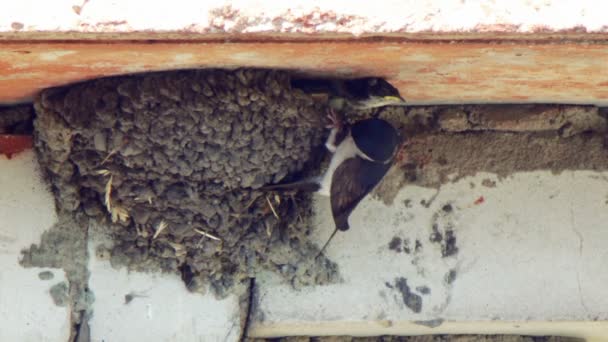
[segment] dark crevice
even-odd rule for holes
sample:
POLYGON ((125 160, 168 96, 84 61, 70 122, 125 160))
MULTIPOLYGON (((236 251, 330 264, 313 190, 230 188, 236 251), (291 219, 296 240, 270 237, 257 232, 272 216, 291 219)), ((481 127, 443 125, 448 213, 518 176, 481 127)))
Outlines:
MULTIPOLYGON (((607 40, 598 34, 559 32, 525 34, 509 33, 501 38, 497 38, 495 33, 453 33, 449 32, 438 36, 437 34, 422 36, 416 33, 395 33, 388 35, 365 34, 360 37, 354 38, 349 34, 308 37, 304 34, 296 37, 279 37, 257 33, 251 34, 246 37, 236 38, 228 33, 219 33, 211 37, 195 39, 189 37, 181 39, 163 38, 156 39, 131 37, 122 39, 113 39, 112 34, 106 35, 97 33, 93 35, 83 34, 77 39, 50 39, 38 40, 13 38, 9 35, 6 36, 11 44, 28 44, 32 45, 59 44, 113 45, 130 44, 152 45, 157 44, 208 44, 212 43, 231 44, 274 44, 278 43, 305 44, 316 43, 320 44, 339 43, 399 43, 422 44, 513 44, 540 45, 544 44, 563 45, 578 43, 604 45, 608 44, 607 40)), ((18 54, 30 54, 30 50, 13 50, 12 52, 18 54)))
POLYGON ((88 321, 88 317, 87 312, 84 310, 80 312, 80 321, 73 325, 73 336, 71 336, 70 341, 77 342, 90 342, 90 329, 88 321))
POLYGON ((29 104, 24 105, 8 106, 0 105, 0 134, 21 135, 31 135, 33 131, 33 122, 35 115, 33 106, 29 104))
POLYGON ((244 323, 241 336, 240 341, 246 341, 249 332, 249 328, 252 320, 252 316, 254 307, 255 293, 255 278, 250 278, 248 300, 247 308, 247 312, 244 323))
MULTIPOLYGON (((71 316, 71 321, 72 327, 69 342, 90 342, 90 337, 89 318, 92 314, 91 299, 93 295, 89 287, 89 283, 90 273, 87 268, 85 273, 86 277, 80 281, 82 283, 75 284, 78 288, 75 293, 71 291, 71 296, 72 306, 78 309, 81 308, 83 309, 78 311, 73 310, 71 316), (84 300, 84 303, 79 302, 84 300)), ((89 225, 86 219, 77 219, 78 224, 85 226, 84 233, 84 256, 87 261, 90 257, 88 253, 87 244, 89 240, 89 225)), ((69 285, 74 286, 74 284, 69 285)))

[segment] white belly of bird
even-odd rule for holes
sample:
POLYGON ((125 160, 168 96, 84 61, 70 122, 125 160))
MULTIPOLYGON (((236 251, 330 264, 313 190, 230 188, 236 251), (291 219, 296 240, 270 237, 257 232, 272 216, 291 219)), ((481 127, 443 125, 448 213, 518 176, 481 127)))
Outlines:
POLYGON ((333 155, 328 168, 323 177, 320 190, 317 192, 321 195, 330 197, 331 184, 334 172, 341 165, 344 160, 355 157, 358 153, 358 149, 355 144, 353 138, 349 135, 338 145, 334 154, 333 155))

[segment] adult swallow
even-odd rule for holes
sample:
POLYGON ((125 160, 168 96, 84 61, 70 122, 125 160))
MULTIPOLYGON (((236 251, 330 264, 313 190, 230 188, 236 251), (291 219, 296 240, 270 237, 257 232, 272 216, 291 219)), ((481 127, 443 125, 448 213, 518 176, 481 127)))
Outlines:
POLYGON ((398 149, 400 140, 397 130, 387 121, 377 118, 366 119, 358 121, 351 125, 344 125, 334 112, 330 111, 328 117, 331 122, 331 130, 325 146, 333 154, 326 172, 321 176, 293 183, 267 186, 262 190, 271 190, 292 189, 317 192, 322 195, 330 197, 332 213, 335 224, 335 230, 319 254, 321 254, 339 229, 344 232, 350 228, 348 221, 349 216, 360 202, 381 180, 391 166, 398 149))

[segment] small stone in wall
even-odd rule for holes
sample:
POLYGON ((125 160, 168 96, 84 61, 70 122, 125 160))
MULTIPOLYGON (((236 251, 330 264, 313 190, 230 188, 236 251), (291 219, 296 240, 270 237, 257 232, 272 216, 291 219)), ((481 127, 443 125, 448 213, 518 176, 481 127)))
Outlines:
POLYGON ((38 274, 39 279, 42 280, 50 280, 54 278, 54 274, 50 271, 43 271, 38 274))
POLYGON ((431 293, 431 289, 427 286, 418 286, 417 288, 416 286, 416 291, 424 295, 427 295, 431 293))
POLYGON ((472 128, 471 122, 469 121, 467 113, 461 108, 443 108, 439 113, 440 120, 438 122, 440 129, 444 131, 455 132, 461 132, 469 130, 472 128))
POLYGON ((494 181, 488 178, 487 178, 483 180, 482 181, 481 185, 485 187, 492 188, 496 187, 496 181, 494 181))

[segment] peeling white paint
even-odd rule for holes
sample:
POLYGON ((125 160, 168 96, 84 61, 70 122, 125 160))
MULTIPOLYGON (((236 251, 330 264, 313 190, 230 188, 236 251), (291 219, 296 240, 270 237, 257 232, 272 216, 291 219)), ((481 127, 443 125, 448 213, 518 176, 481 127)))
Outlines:
POLYGON ((541 0, 487 1, 389 0, 367 1, 335 0, 331 1, 313 0, 301 0, 286 2, 250 1, 246 0, 209 0, 205 1, 177 0, 166 2, 152 2, 143 0, 117 1, 90 0, 82 3, 75 3, 71 0, 57 0, 50 4, 41 0, 23 0, 1 10, 4 14, 0 20, 0 32, 29 32, 44 31, 67 32, 108 32, 117 33, 150 31, 154 32, 215 33, 345 33, 354 35, 388 33, 451 32, 455 33, 472 32, 533 33, 540 29, 552 32, 571 30, 600 33, 608 32, 608 20, 604 14, 608 11, 608 3, 591 0, 570 1, 564 0, 545 1, 541 0), (12 25, 17 22, 26 25, 16 30, 12 25), (42 9, 33 13, 32 8, 42 9))
MULTIPOLYGON (((178 275, 134 273, 113 269, 107 260, 97 259, 94 249, 101 243, 107 243, 100 227, 94 226, 90 233, 89 250, 90 287, 95 299, 92 310, 93 316, 89 322, 92 341, 121 341, 134 340, 167 341, 237 341, 241 333, 239 300, 236 294, 223 300, 216 300, 211 294, 203 295, 188 292, 178 275), (134 294, 133 300, 125 305, 125 294, 134 294)), ((49 293, 50 287, 62 281, 67 281, 63 270, 42 268, 23 268, 18 263, 21 250, 39 242, 42 233, 57 221, 53 197, 40 175, 34 152, 28 151, 15 155, 10 160, 0 154, 0 240, 0 341, 67 341, 71 333, 70 307, 56 307, 49 293), (52 271, 53 279, 41 280, 38 275, 41 271, 52 271)))
POLYGON ((68 307, 59 307, 54 304, 49 292, 51 286, 66 280, 65 273, 61 269, 29 268, 25 269, 18 263, 22 249, 28 248, 32 244, 39 244, 42 233, 53 225, 57 221, 53 197, 40 175, 34 153, 29 151, 15 155, 11 160, 0 154, 0 323, 0 341, 67 341, 70 333, 70 311, 68 307), (50 280, 39 280, 38 273, 49 270, 55 276, 50 280))
POLYGON ((229 58, 235 63, 239 63, 239 62, 251 64, 254 60, 263 58, 263 56, 258 53, 254 52, 241 52, 239 53, 235 53, 230 55, 229 58))
POLYGON ((76 53, 75 51, 48 51, 50 52, 46 52, 38 54, 39 58, 44 61, 55 61, 59 59, 64 56, 70 55, 76 53))
POLYGON ((195 57, 194 54, 185 53, 183 54, 177 54, 173 56, 173 62, 179 64, 183 63, 187 63, 193 61, 195 57))
MULTIPOLYGON (((608 281, 608 251, 605 247, 608 235, 605 223, 608 219, 606 199, 608 192, 607 174, 584 171, 566 172, 556 175, 548 171, 515 174, 502 180, 491 174, 482 174, 443 185, 439 190, 410 186, 403 188, 390 206, 372 198, 366 198, 350 217, 351 230, 338 233, 326 250, 329 257, 338 263, 344 283, 295 291, 271 274, 258 280, 260 304, 258 309, 265 319, 253 325, 268 334, 289 327, 295 332, 300 325, 308 335, 327 333, 327 322, 332 322, 332 335, 349 334, 352 330, 339 330, 340 326, 353 328, 359 321, 358 332, 380 334, 391 333, 407 334, 407 330, 391 330, 391 323, 384 330, 369 323, 388 321, 396 325, 438 319, 453 322, 474 322, 496 320, 505 322, 588 321, 608 319, 605 285, 608 281), (441 233, 449 227, 453 230, 458 251, 454 256, 442 257, 440 244, 429 241, 435 224, 441 233), (422 299, 422 309, 418 314, 404 303, 402 292, 395 287, 395 279, 405 277, 411 291, 422 299), (409 241, 410 252, 390 250, 388 245, 395 237, 409 241), (496 187, 481 186, 484 179, 496 182, 496 187), (452 269, 456 278, 450 284, 446 277, 452 269), (426 285, 431 292, 426 295, 416 289, 426 285), (421 243, 419 251, 415 251, 415 240, 421 243)), ((314 232, 318 245, 322 245, 334 229, 327 200, 319 198, 316 203, 318 230, 314 232)), ((433 333, 452 333, 456 331, 440 326, 433 329, 433 333)))

